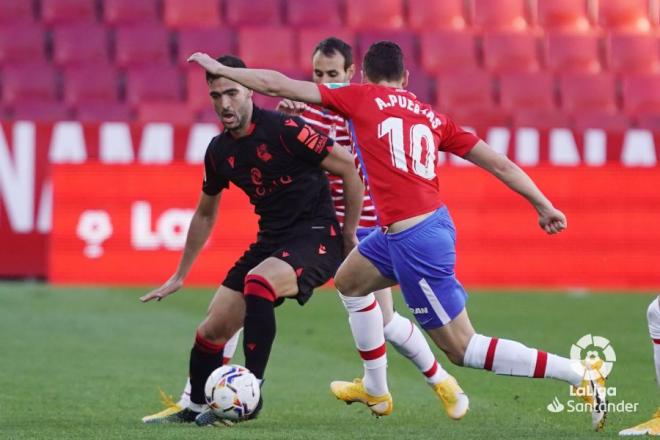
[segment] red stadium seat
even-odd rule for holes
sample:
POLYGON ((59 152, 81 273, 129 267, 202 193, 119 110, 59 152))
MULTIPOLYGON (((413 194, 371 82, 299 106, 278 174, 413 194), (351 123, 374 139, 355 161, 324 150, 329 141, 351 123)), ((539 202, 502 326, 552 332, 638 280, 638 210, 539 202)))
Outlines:
POLYGON ((614 75, 610 73, 601 73, 599 74, 566 74, 561 76, 559 82, 559 87, 563 109, 570 114, 578 114, 594 112, 614 114, 618 112, 616 97, 616 81, 614 75))
POLYGON ((248 67, 264 67, 278 69, 289 69, 295 66, 296 61, 295 52, 295 43, 293 31, 286 27, 244 27, 239 30, 237 39, 238 43, 238 52, 248 67))
POLYGON ((152 65, 132 69, 127 72, 126 79, 126 99, 129 104, 136 105, 145 101, 179 101, 181 98, 181 80, 179 70, 176 68, 165 64, 160 66, 152 65))
POLYGON ((47 63, 28 63, 17 65, 8 65, 3 68, 2 76, 3 94, 2 99, 5 104, 13 105, 22 101, 55 101, 57 93, 57 77, 56 72, 53 66, 47 63))
POLYGON ((420 45, 421 65, 428 73, 445 73, 467 71, 478 69, 477 48, 474 35, 469 32, 463 31, 428 31, 420 34, 420 45))
MULTIPOLYGON (((328 28, 310 28, 301 30, 296 38, 298 45, 298 65, 300 69, 311 72, 312 68, 312 58, 313 52, 318 43, 328 37, 333 36, 341 39, 350 45, 355 49, 355 33, 345 28, 339 28, 332 27, 328 28)), ((354 59, 357 55, 354 49, 354 59)), ((357 63, 357 58, 353 60, 357 63)))
POLYGON ((24 101, 22 100, 13 105, 12 118, 16 120, 45 121, 52 121, 71 120, 71 113, 67 107, 62 103, 48 100, 40 101, 42 100, 32 100, 24 101))
POLYGON ((179 31, 177 40, 178 48, 178 52, 177 61, 185 66, 187 57, 193 53, 199 51, 207 53, 216 58, 221 55, 235 53, 234 34, 230 29, 223 28, 217 29, 188 29, 179 31))
POLYGON ((109 59, 108 46, 108 36, 106 27, 92 24, 82 24, 80 25, 65 25, 56 27, 53 32, 53 61, 59 65, 67 65, 85 63, 91 62, 96 63, 104 62, 109 59))
POLYGON ((146 24, 148 25, 125 26, 118 28, 115 35, 115 61, 120 67, 124 67, 143 64, 165 63, 169 61, 169 32, 163 27, 156 24, 146 24))
POLYGON ((190 108, 186 107, 184 103, 168 101, 161 102, 155 101, 149 101, 138 104, 136 114, 138 122, 166 122, 174 124, 189 124, 193 122, 195 118, 193 113, 190 108))
POLYGON ((630 128, 630 119, 622 113, 599 112, 578 113, 573 115, 573 128, 577 130, 582 131, 589 129, 602 129, 610 131, 624 131, 630 128))
POLYGON ((510 122, 508 115, 496 107, 494 99, 492 78, 488 73, 480 71, 439 76, 436 89, 438 107, 441 112, 449 115, 461 124, 477 126, 495 126, 506 125, 510 122))
POLYGON ((297 28, 304 27, 333 26, 340 26, 342 23, 339 7, 339 0, 312 1, 306 0, 290 0, 286 2, 287 15, 287 23, 297 28))
POLYGON ((209 95, 209 89, 205 79, 205 73, 199 69, 187 69, 186 74, 186 81, 187 103, 188 107, 194 111, 198 111, 211 108, 212 104, 209 95))
POLYGON ((193 1, 185 0, 164 0, 163 5, 163 20, 166 25, 171 28, 216 28, 220 26, 221 20, 220 5, 218 0, 197 0, 193 1))
POLYGON ((427 103, 432 104, 435 97, 433 93, 433 82, 430 76, 420 69, 416 69, 412 70, 409 70, 409 75, 408 84, 405 88, 415 94, 420 101, 427 103))
POLYGON ((414 68, 419 65, 418 59, 416 39, 416 34, 403 30, 382 31, 376 30, 374 31, 359 32, 357 44, 359 50, 354 52, 357 56, 356 64, 360 65, 364 55, 372 44, 383 40, 387 40, 395 42, 400 46, 404 56, 405 67, 414 68))
POLYGON ((516 73, 503 75, 500 79, 500 101, 503 108, 513 112, 520 112, 538 110, 554 110, 557 108, 554 91, 554 80, 552 74, 545 72, 537 72, 535 73, 516 73))
POLYGON ((516 111, 512 113, 512 125, 515 127, 532 127, 538 129, 567 128, 571 126, 571 120, 568 115, 558 110, 552 109, 540 109, 538 110, 516 111))
POLYGON ((529 28, 528 17, 525 0, 469 0, 471 10, 474 11, 474 22, 475 26, 481 29, 489 31, 495 30, 518 31, 523 31, 529 28))
POLYGON ((441 1, 433 0, 408 0, 408 27, 418 31, 429 31, 443 29, 453 29, 458 30, 467 28, 467 21, 465 15, 464 4, 464 0, 445 0, 441 1))
POLYGON ((0 27, 0 64, 18 62, 30 62, 34 61, 39 62, 45 60, 45 33, 43 28, 40 24, 25 23, 10 25, 0 27))
POLYGON ((403 0, 357 0, 349 3, 346 12, 346 25, 351 28, 359 31, 367 29, 396 29, 404 27, 403 6, 403 0))
POLYGON ((610 67, 614 72, 629 73, 651 73, 660 71, 659 42, 657 36, 642 34, 629 34, 611 34, 607 41, 607 53, 610 67))
POLYGON ((41 0, 41 19, 47 24, 57 24, 79 22, 88 22, 96 20, 96 2, 93 0, 41 0))
POLYGON ((4 25, 22 23, 30 23, 34 21, 34 6, 32 1, 22 0, 4 0, 0 2, 0 25, 4 25))
POLYGON ((600 58, 600 38, 596 35, 587 33, 577 34, 558 32, 546 34, 545 42, 545 55, 547 68, 555 72, 573 72, 596 73, 602 70, 600 58))
POLYGON ((100 65, 91 64, 79 66, 71 67, 65 70, 63 77, 63 82, 64 100, 67 104, 76 105, 82 103, 97 102, 114 102, 118 100, 119 86, 119 77, 115 68, 111 65, 100 64, 100 65), (93 81, 89 80, 93 77, 93 81))
POLYGON ((589 16, 589 0, 537 0, 538 23, 545 31, 551 31, 588 32, 592 27, 592 23, 589 16))
POLYGON ((281 23, 281 17, 280 4, 279 0, 252 0, 248 1, 242 0, 225 0, 226 24, 233 26, 256 25, 262 26, 271 25, 277 25, 281 23))
POLYGON ((484 64, 487 69, 495 73, 504 72, 537 71, 540 67, 538 53, 539 45, 539 41, 537 37, 531 34, 514 32, 502 32, 490 33, 484 35, 483 43, 484 59, 484 64))
POLYGON ((158 7, 157 0, 142 0, 138 1, 132 0, 104 0, 103 4, 104 8, 103 20, 107 23, 113 25, 121 25, 143 23, 154 22, 158 20, 158 7))
POLYGON ((605 29, 610 30, 640 32, 649 32, 652 26, 649 17, 649 0, 599 0, 598 5, 598 23, 605 29))
POLYGON ((133 119, 132 111, 128 105, 124 103, 115 102, 101 103, 92 102, 88 103, 79 104, 74 111, 75 119, 82 122, 97 122, 128 121, 133 119))
POLYGON ((660 76, 656 74, 632 74, 624 77, 622 81, 623 107, 627 115, 634 116, 645 114, 660 113, 660 76))

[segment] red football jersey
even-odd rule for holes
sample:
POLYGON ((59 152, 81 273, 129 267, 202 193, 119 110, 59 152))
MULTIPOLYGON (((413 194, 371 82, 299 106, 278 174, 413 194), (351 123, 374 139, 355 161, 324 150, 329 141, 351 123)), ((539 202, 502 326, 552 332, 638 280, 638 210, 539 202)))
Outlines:
MULTIPOLYGON (((306 122, 325 135, 335 140, 335 145, 343 147, 352 154, 355 154, 351 139, 347 120, 332 111, 313 105, 308 105, 305 111, 301 114, 301 118, 306 122)), ((333 201, 338 220, 343 227, 345 212, 345 205, 343 195, 343 182, 341 177, 328 174, 328 177, 333 201)), ((362 210, 359 223, 359 227, 366 228, 377 226, 377 220, 374 206, 369 195, 368 191, 365 191, 362 210)))
POLYGON ((372 84, 323 84, 319 86, 323 106, 337 112, 348 120, 356 151, 381 225, 387 225, 437 209, 442 205, 436 171, 438 149, 464 157, 480 139, 459 127, 449 117, 434 112, 430 105, 420 102, 414 94, 406 90, 372 84))

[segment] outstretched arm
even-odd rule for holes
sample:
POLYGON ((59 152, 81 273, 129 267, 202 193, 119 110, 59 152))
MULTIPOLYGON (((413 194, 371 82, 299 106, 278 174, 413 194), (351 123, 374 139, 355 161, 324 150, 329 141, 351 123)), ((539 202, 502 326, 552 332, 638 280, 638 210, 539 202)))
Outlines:
POLYGON ((504 183, 511 189, 526 198, 534 207, 538 214, 540 227, 549 234, 554 234, 563 231, 567 226, 566 217, 561 211, 557 210, 526 173, 519 167, 505 156, 494 151, 483 141, 479 141, 467 154, 464 158, 488 171, 504 183))
POLYGON ((257 92, 271 96, 277 96, 303 102, 314 104, 321 104, 321 97, 318 87, 315 83, 307 81, 294 80, 279 72, 272 70, 240 68, 234 68, 225 66, 205 53, 197 52, 190 56, 187 61, 197 63, 209 73, 227 78, 239 83, 248 88, 257 92))
POLYGON ((220 198, 220 194, 214 196, 210 196, 202 192, 198 205, 191 221, 183 253, 178 267, 175 273, 160 287, 139 298, 143 302, 147 302, 155 299, 159 301, 171 294, 179 290, 183 285, 185 278, 188 274, 196 258, 211 234, 217 215, 217 210, 220 198))

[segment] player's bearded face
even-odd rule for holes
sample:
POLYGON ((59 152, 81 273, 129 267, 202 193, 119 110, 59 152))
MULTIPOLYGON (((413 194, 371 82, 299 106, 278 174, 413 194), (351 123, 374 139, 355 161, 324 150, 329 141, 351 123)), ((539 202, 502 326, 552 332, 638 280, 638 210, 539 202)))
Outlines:
POLYGON ((220 119, 224 127, 229 130, 235 130, 246 126, 250 121, 250 115, 252 107, 252 91, 233 81, 224 78, 220 78, 212 82, 209 86, 211 95, 216 113, 220 119))

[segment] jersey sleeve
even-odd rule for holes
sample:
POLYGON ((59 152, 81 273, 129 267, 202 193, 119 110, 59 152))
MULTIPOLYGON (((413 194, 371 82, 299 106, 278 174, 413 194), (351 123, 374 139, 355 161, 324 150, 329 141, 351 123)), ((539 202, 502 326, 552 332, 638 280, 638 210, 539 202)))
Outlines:
POLYGON ((351 118, 350 109, 354 109, 359 108, 358 102, 362 95, 359 91, 361 85, 346 83, 326 83, 322 84, 318 84, 319 91, 321 95, 322 106, 338 113, 342 116, 347 119, 351 118))
POLYGON ((330 152, 334 144, 332 139, 316 130, 299 117, 288 117, 283 120, 283 126, 281 136, 281 141, 286 150, 292 154, 314 165, 320 164, 330 152))
POLYGON ((214 196, 220 193, 224 189, 229 188, 229 180, 218 172, 217 165, 212 153, 212 149, 213 141, 211 141, 206 151, 204 161, 204 178, 202 186, 202 191, 209 196, 214 196))
POLYGON ((451 118, 442 116, 442 123, 438 129, 440 132, 440 140, 439 150, 444 151, 463 157, 468 154, 471 149, 476 145, 480 138, 457 125, 451 118))

